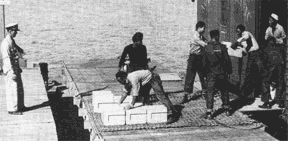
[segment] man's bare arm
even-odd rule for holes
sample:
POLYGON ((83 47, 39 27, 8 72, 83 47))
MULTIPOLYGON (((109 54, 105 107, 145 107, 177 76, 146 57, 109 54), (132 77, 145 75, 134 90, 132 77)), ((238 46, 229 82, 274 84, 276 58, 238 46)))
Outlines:
POLYGON ((137 96, 132 96, 132 100, 130 104, 132 107, 134 106, 136 102, 137 96))
POLYGON ((126 93, 122 95, 120 99, 119 104, 122 104, 125 99, 126 99, 128 94, 126 93))

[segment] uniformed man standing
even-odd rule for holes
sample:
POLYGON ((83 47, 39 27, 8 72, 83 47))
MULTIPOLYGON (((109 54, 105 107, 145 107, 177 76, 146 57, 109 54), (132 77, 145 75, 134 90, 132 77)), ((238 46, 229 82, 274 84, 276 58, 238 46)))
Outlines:
POLYGON ((229 109, 229 94, 227 90, 227 86, 229 85, 228 77, 232 72, 232 66, 231 62, 226 46, 220 43, 219 40, 220 35, 218 30, 211 30, 210 33, 211 40, 208 44, 203 53, 203 68, 204 68, 207 79, 208 89, 207 87, 208 92, 206 96, 206 101, 207 111, 205 117, 205 118, 210 119, 212 118, 213 109, 214 97, 216 91, 216 87, 221 93, 222 107, 230 116, 229 109))
POLYGON ((9 114, 16 115, 21 115, 23 110, 25 109, 24 102, 24 93, 22 81, 21 77, 21 73, 22 71, 19 65, 19 59, 22 55, 24 52, 15 42, 14 38, 16 37, 18 31, 19 31, 17 23, 11 23, 13 24, 9 24, 5 27, 7 31, 7 35, 2 42, 1 46, 1 50, 3 62, 3 72, 5 75, 5 82, 6 96, 7 110, 9 114))

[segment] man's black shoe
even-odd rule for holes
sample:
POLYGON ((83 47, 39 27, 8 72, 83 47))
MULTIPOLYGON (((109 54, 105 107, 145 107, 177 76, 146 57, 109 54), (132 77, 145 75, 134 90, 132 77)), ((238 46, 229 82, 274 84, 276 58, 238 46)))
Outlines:
POLYGON ((230 107, 222 107, 224 110, 225 115, 227 116, 231 116, 233 113, 232 109, 233 111, 232 107, 228 106, 230 107))
POLYGON ((212 112, 207 112, 202 116, 204 119, 211 120, 213 119, 212 112))
POLYGON ((279 117, 280 119, 287 123, 288 123, 287 119, 288 119, 287 116, 288 118, 288 115, 286 113, 282 113, 279 117))
POLYGON ((285 104, 281 103, 280 103, 278 107, 281 108, 285 108, 285 104))
POLYGON ((225 115, 229 117, 230 116, 232 116, 233 112, 228 110, 226 112, 225 110, 225 115))
POLYGON ((271 109, 272 107, 269 103, 265 103, 262 105, 257 106, 260 108, 267 109, 271 109))
POLYGON ((9 110, 8 114, 15 115, 23 115, 23 113, 18 111, 16 111, 10 112, 9 110))

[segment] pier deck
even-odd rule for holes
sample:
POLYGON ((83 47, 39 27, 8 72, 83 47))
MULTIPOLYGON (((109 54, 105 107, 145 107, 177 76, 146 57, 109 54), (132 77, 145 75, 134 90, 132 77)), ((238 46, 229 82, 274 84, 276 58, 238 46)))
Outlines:
POLYGON ((56 128, 51 109, 49 105, 47 94, 41 74, 39 68, 35 69, 24 69, 22 75, 23 84, 24 90, 24 102, 26 107, 28 107, 28 111, 24 112, 23 111, 23 115, 8 115, 6 108, 6 97, 5 90, 4 75, 0 75, 0 104, 1 102, 0 109, 0 141, 39 141, 43 140, 48 141, 57 141, 57 135, 56 128))
MULTIPOLYGON (((165 137, 165 134, 182 133, 186 135, 186 139, 193 136, 193 132, 188 132, 188 131, 197 129, 215 134, 216 139, 216 133, 223 129, 223 126, 237 129, 259 129, 254 132, 246 132, 248 136, 244 139, 252 139, 259 136, 259 140, 273 140, 275 139, 261 129, 261 123, 250 118, 239 111, 236 111, 232 116, 228 117, 220 112, 214 120, 210 121, 206 120, 200 117, 205 113, 205 100, 202 98, 186 103, 182 112, 182 117, 175 123, 167 125, 162 123, 156 124, 139 124, 133 125, 111 126, 104 126, 101 120, 100 113, 93 112, 92 99, 92 90, 110 90, 115 95, 121 95, 121 86, 115 79, 115 74, 118 70, 117 65, 118 60, 114 59, 107 60, 97 60, 76 64, 64 64, 63 76, 70 96, 74 97, 74 105, 77 105, 79 109, 79 115, 83 117, 84 121, 84 128, 89 129, 90 133, 90 140, 97 140, 108 139, 117 140, 121 138, 125 140, 131 137, 131 140, 140 139, 149 139, 153 138, 153 140, 165 137), (261 137, 265 135, 265 139, 261 137), (253 133, 253 138, 251 138, 253 133), (157 137, 150 137, 155 136, 157 137)), ((173 104, 178 104, 183 93, 183 81, 163 81, 164 90, 167 92, 173 104)), ((149 66, 157 65, 156 69, 158 73, 171 73, 169 70, 165 69, 155 62, 149 66)), ((221 106, 221 102, 218 96, 215 101, 215 108, 217 109, 221 106)), ((235 131, 227 129, 224 130, 227 133, 235 131)), ((176 138, 183 138, 178 135, 176 138)), ((199 87, 194 90, 199 91, 199 87)), ((232 135, 229 139, 233 139, 232 135)))

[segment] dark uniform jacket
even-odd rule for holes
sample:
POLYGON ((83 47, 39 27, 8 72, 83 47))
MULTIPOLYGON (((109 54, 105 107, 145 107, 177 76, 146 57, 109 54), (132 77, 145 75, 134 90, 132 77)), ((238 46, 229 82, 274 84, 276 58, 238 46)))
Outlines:
POLYGON ((220 74, 231 74, 232 72, 232 66, 231 62, 226 46, 216 41, 210 41, 204 50, 203 55, 203 67, 204 71, 207 75, 209 73, 220 74))
POLYGON ((266 66, 267 67, 278 65, 280 65, 284 63, 284 60, 281 53, 282 53, 282 49, 280 47, 276 47, 272 44, 269 44, 263 49, 264 53, 264 57, 263 59, 266 66))

